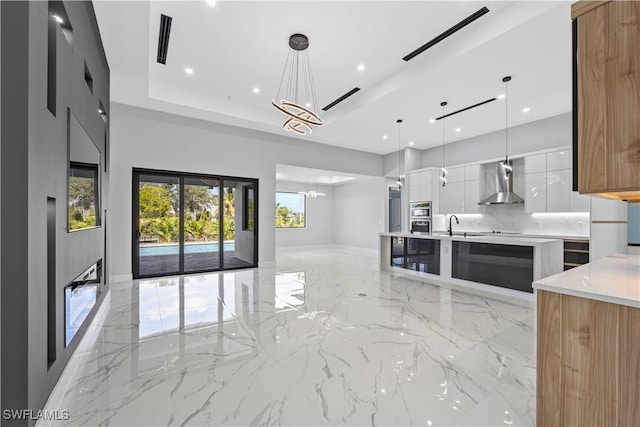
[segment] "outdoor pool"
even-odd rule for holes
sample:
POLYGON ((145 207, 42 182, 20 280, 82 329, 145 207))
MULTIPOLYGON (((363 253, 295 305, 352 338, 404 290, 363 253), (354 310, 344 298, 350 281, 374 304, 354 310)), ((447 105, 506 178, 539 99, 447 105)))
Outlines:
MULTIPOLYGON (((139 255, 142 256, 167 255, 177 255, 179 252, 179 245, 175 244, 169 244, 165 245, 141 246, 139 250, 139 255)), ((202 243, 198 244, 186 244, 184 247, 185 254, 195 253, 218 252, 219 247, 218 243, 202 243)), ((235 242, 231 241, 223 243, 224 251, 234 251, 235 247, 235 242)))

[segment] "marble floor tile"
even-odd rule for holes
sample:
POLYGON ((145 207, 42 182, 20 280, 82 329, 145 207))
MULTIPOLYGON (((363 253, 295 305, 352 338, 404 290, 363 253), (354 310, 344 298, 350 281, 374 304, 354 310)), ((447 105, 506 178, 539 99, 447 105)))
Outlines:
POLYGON ((270 426, 369 425, 486 426, 509 425, 533 426, 535 418, 535 304, 529 300, 442 287, 380 271, 374 257, 339 248, 314 248, 305 250, 278 250, 276 267, 140 280, 112 285, 103 307, 83 338, 45 409, 69 410, 71 418, 57 426, 151 426, 265 425, 270 426))

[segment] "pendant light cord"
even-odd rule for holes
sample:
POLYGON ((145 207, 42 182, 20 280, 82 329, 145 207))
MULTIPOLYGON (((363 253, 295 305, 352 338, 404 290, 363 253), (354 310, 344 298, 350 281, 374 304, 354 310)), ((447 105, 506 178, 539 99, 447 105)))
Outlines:
POLYGON ((403 180, 403 176, 401 168, 401 157, 402 153, 401 144, 401 125, 403 120, 398 118, 397 122, 398 126, 398 183, 400 187, 401 185, 403 180))
POLYGON ((505 83, 506 87, 505 94, 505 163, 508 163, 508 155, 509 151, 508 140, 508 134, 509 130, 508 121, 508 114, 509 92, 509 81, 508 79, 505 83))
MULTIPOLYGON (((445 118, 443 118, 442 121, 442 168, 444 168, 445 164, 445 118)), ((442 114, 444 117, 445 113, 445 109, 446 103, 442 103, 442 114)))
POLYGON ((441 174, 440 179, 442 183, 442 187, 445 187, 447 182, 446 178, 447 172, 445 166, 445 112, 445 108, 448 102, 441 102, 442 110, 442 161, 441 174))

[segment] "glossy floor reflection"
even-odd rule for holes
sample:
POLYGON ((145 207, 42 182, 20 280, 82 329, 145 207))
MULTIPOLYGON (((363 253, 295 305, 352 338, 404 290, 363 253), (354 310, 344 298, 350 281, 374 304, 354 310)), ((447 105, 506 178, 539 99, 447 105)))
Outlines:
POLYGON ((528 301, 493 298, 404 279, 378 270, 375 259, 338 249, 303 250, 279 250, 277 267, 137 281, 113 285, 107 300, 57 386, 46 409, 69 409, 71 418, 59 425, 153 426, 254 425, 447 425, 464 426, 535 425, 535 357, 534 304, 528 301))

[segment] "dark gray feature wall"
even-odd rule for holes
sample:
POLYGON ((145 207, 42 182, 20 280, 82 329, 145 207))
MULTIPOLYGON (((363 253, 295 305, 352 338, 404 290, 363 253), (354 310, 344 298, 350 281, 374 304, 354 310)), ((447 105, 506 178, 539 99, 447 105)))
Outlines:
MULTIPOLYGON (((563 114, 509 128, 509 156, 514 156, 532 152, 572 145, 572 113, 563 114)), ((500 130, 445 145, 445 157, 447 165, 455 165, 502 158, 505 154, 505 130, 500 130)), ((442 162, 442 147, 436 147, 422 151, 422 168, 435 167, 440 167, 442 162)))
MULTIPOLYGON (((109 71, 91 2, 68 1, 62 2, 0 2, 0 63, 12 65, 1 69, 0 171, 2 240, 0 249, 1 383, 2 409, 41 409, 97 308, 98 303, 68 348, 64 344, 64 286, 99 259, 105 260, 106 224, 108 220, 109 181, 105 163, 109 141, 109 71), (68 233, 67 186, 69 148, 68 110, 82 127, 100 153, 100 171, 102 227, 68 233), (64 9, 72 29, 66 28, 66 35, 58 24, 51 40, 49 11, 51 6, 64 9), (55 49, 55 80, 48 69, 51 49, 55 49), (51 241, 51 223, 47 228, 47 219, 55 218, 53 255, 48 245, 51 241), (47 108, 51 97, 51 84, 55 84, 55 109, 47 108), (85 64, 91 75, 91 89, 85 77, 85 64), (55 322, 53 341, 48 331, 51 322, 55 322), (106 109, 106 116, 98 113, 100 102, 106 109), (55 269, 48 268, 48 260, 55 259, 55 269)), ((2 421, 2 425, 32 425, 35 421, 24 420, 2 421)), ((107 284, 102 287, 101 298, 106 294, 107 284)))

